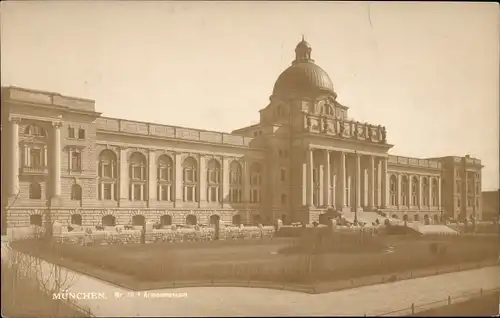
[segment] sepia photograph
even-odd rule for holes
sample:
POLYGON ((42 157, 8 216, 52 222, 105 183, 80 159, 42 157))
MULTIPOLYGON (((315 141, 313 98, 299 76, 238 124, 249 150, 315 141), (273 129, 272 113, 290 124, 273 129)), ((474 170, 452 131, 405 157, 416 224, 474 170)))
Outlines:
POLYGON ((68 317, 262 317, 332 316, 399 317, 494 316, 500 315, 500 209, 499 198, 500 10, 496 2, 230 1, 6 1, 0 2, 1 114, 1 314, 5 318, 68 317))

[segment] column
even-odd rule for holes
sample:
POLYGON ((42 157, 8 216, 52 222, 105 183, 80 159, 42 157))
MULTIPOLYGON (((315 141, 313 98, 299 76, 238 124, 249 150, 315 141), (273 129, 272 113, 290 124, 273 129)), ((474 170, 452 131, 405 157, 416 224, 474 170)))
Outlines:
POLYGON ((199 178, 199 187, 198 191, 199 195, 199 205, 200 207, 207 202, 207 178, 206 163, 206 159, 204 155, 200 155, 199 160, 199 172, 198 170, 199 178))
POLYGON ((148 170, 149 174, 148 183, 148 201, 156 201, 158 200, 157 193, 158 195, 157 186, 157 176, 156 159, 156 155, 155 150, 149 150, 148 153, 148 170))
MULTIPOLYGON (((437 196, 437 205, 440 211, 441 209, 441 177, 438 177, 438 181, 437 196)), ((475 194, 474 196, 474 201, 473 203, 475 207, 475 194)))
POLYGON ((224 207, 224 203, 228 203, 229 202, 230 184, 229 173, 230 175, 230 161, 231 159, 227 157, 223 157, 222 182, 222 198, 221 202, 224 207))
POLYGON ((324 189, 323 205, 326 206, 330 206, 331 202, 330 197, 330 186, 331 188, 330 182, 331 178, 330 173, 331 175, 330 168, 330 153, 327 149, 325 152, 324 173, 324 179, 323 183, 324 189))
POLYGON ((245 160, 243 166, 243 190, 242 199, 243 203, 248 204, 250 201, 249 194, 250 196, 250 177, 251 179, 250 170, 250 164, 249 160, 245 160))
POLYGON ((175 181, 174 194, 176 205, 177 207, 177 204, 183 201, 183 179, 182 158, 182 153, 178 152, 176 152, 174 156, 175 158, 174 163, 175 167, 174 171, 175 175, 174 179, 175 181))
POLYGON ((434 178, 430 177, 428 179, 429 183, 428 181, 428 199, 429 197, 428 204, 429 208, 432 207, 432 189, 433 179, 434 178))
POLYGON ((72 148, 69 148, 68 151, 68 156, 69 166, 69 170, 71 171, 73 167, 72 166, 72 155, 73 151, 72 148))
POLYGON ((100 183, 99 188, 99 198, 101 198, 101 200, 104 200, 104 184, 102 183, 100 183))
POLYGON ((382 208, 387 208, 389 201, 389 194, 388 187, 389 185, 388 180, 387 165, 388 159, 386 158, 382 158, 381 161, 381 197, 382 201, 381 204, 382 208))
POLYGON ((418 175, 418 183, 419 181, 418 188, 418 193, 417 191, 418 198, 417 198, 419 210, 420 209, 422 208, 423 196, 422 176, 420 175, 418 175))
POLYGON ((324 204, 324 203, 323 199, 328 197, 324 195, 325 183, 326 185, 324 178, 325 178, 324 169, 324 164, 319 164, 318 167, 318 182, 319 186, 318 193, 318 206, 320 206, 324 204))
POLYGON ((408 180, 407 189, 408 193, 407 194, 407 207, 410 208, 414 205, 412 204, 413 194, 413 181, 414 175, 410 174, 408 174, 407 179, 408 180))
POLYGON ((11 159, 11 172, 10 170, 11 176, 11 181, 9 194, 16 197, 20 190, 19 185, 19 126, 20 118, 10 118, 11 144, 10 154, 11 156, 10 161, 11 159))
POLYGON ((43 157, 44 155, 43 160, 44 160, 43 163, 43 167, 48 167, 47 152, 48 154, 47 150, 47 146, 45 145, 43 149, 43 157))
POLYGON ((307 159, 307 172, 307 178, 306 185, 307 197, 306 202, 307 206, 311 207, 313 203, 313 154, 313 150, 309 147, 306 151, 307 156, 306 161, 307 159))
POLYGON ((360 155, 356 153, 355 156, 355 176, 356 180, 355 181, 356 185, 355 192, 356 204, 354 208, 357 209, 361 207, 361 157, 360 155))
POLYGON ((467 212, 468 208, 467 201, 469 195, 468 188, 468 174, 469 174, 467 170, 465 170, 464 173, 464 183, 463 187, 465 190, 466 191, 462 191, 463 195, 462 203, 461 205, 461 210, 463 205, 464 217, 467 217, 467 212))
POLYGON ((401 182, 402 178, 401 174, 398 173, 397 176, 397 193, 396 204, 398 207, 400 206, 402 202, 401 198, 402 192, 401 182))
POLYGON ((120 176, 118 181, 119 183, 119 192, 120 200, 129 200, 129 190, 128 192, 129 184, 129 171, 128 167, 127 148, 122 147, 121 149, 120 147, 120 153, 119 172, 120 176))
POLYGON ((23 165, 26 166, 24 167, 29 166, 28 157, 28 148, 26 144, 24 146, 24 158, 23 165))
POLYGON ((302 203, 303 206, 307 206, 308 202, 308 189, 307 184, 308 176, 307 178, 308 172, 307 174, 308 168, 307 153, 307 149, 305 158, 306 157, 303 163, 302 164, 302 203))
POLYGON ((347 201, 346 194, 346 162, 345 153, 340 151, 339 156, 340 161, 338 179, 339 183, 338 204, 339 209, 341 210, 346 207, 346 199, 347 201))
POLYGON ((368 208, 372 210, 373 210, 375 203, 374 205, 375 191, 375 161, 373 156, 369 156, 369 169, 368 174, 369 172, 368 179, 368 208))
POLYGON ((52 171, 51 175, 52 185, 52 197, 60 197, 61 193, 61 171, 60 173, 61 167, 61 147, 60 128, 62 124, 59 122, 53 122, 52 141, 52 151, 51 155, 52 159, 52 171))

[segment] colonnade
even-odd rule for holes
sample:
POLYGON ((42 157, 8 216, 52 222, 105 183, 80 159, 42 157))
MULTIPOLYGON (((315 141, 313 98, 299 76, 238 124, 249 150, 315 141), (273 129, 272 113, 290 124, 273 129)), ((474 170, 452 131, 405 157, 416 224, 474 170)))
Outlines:
POLYGON ((310 207, 334 207, 338 210, 343 210, 348 207, 359 209, 363 206, 367 210, 373 210, 378 207, 382 208, 386 207, 388 202, 387 183, 387 158, 383 156, 367 155, 354 152, 334 151, 323 149, 307 148, 306 153, 306 159, 303 168, 303 175, 305 182, 303 189, 303 204, 310 207))

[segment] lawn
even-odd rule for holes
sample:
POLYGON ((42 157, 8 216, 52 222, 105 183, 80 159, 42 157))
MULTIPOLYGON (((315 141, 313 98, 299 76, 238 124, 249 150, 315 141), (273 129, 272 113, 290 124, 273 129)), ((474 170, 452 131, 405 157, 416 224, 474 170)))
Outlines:
POLYGON ((32 240, 13 242, 11 246, 17 249, 69 267, 85 267, 88 274, 102 278, 107 275, 115 275, 114 283, 122 279, 132 279, 139 282, 219 280, 258 281, 297 284, 307 284, 318 281, 335 281, 358 278, 373 275, 384 274, 494 259, 498 256, 498 241, 489 237, 482 236, 474 237, 371 236, 330 234, 319 228, 316 234, 311 232, 297 239, 284 238, 259 240, 179 243, 163 243, 140 245, 85 246, 49 243, 32 240))

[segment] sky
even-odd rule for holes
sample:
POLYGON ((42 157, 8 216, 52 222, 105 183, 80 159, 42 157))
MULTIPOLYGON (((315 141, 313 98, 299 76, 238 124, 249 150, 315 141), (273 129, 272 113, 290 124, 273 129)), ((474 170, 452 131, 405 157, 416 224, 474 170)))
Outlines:
POLYGON ((1 84, 57 92, 64 95, 94 99, 98 110, 104 116, 229 132, 258 122, 260 109, 268 105, 273 86, 280 73, 289 66, 294 58, 294 49, 303 34, 312 47, 312 57, 331 77, 339 102, 349 107, 349 116, 359 121, 386 126, 388 142, 395 145, 390 154, 422 158, 452 155, 463 156, 467 154, 483 160, 483 190, 499 188, 499 12, 497 3, 425 2, 420 3, 374 2, 219 2, 77 1, 11 2, 5 1, 0 4, 1 56, 1 84))

